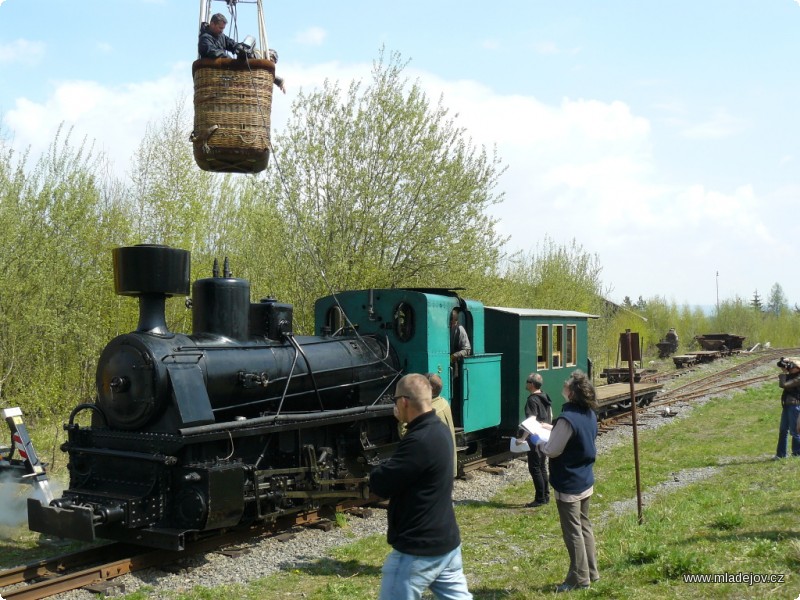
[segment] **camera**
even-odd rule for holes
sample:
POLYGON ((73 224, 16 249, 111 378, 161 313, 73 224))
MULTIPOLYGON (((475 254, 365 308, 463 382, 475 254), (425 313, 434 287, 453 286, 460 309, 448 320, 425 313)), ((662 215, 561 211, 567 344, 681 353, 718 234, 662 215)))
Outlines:
POLYGON ((785 370, 789 370, 798 366, 795 362, 791 360, 784 357, 781 357, 777 363, 778 367, 785 370))

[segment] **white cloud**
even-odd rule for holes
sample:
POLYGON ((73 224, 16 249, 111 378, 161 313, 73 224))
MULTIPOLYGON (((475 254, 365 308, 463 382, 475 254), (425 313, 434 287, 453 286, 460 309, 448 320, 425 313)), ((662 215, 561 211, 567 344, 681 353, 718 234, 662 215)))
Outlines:
POLYGON ((550 41, 543 41, 535 44, 535 49, 537 53, 545 55, 550 55, 557 54, 560 52, 557 46, 554 42, 550 41))
MULTIPOLYGON (((482 83, 471 81, 444 81, 421 72, 419 77, 431 98, 444 97, 444 104, 458 114, 457 123, 465 128, 476 143, 497 148, 508 169, 499 184, 507 199, 493 210, 501 233, 512 236, 511 248, 530 250, 545 234, 563 244, 575 238, 587 251, 599 254, 605 283, 617 298, 659 295, 683 303, 713 304, 715 297, 714 271, 720 269, 720 298, 730 297, 755 285, 756 274, 766 282, 758 285, 767 289, 774 281, 785 280, 772 257, 788 249, 795 236, 788 236, 780 220, 771 223, 763 208, 767 200, 746 184, 732 190, 714 190, 700 181, 664 181, 661 166, 654 158, 651 122, 624 102, 566 98, 554 105, 529 96, 499 95, 482 83)), ((715 114, 717 125, 727 124, 730 132, 743 125, 721 111, 715 114)), ((800 195, 785 193, 787 206, 800 195)), ((681 106, 668 106, 673 111, 680 112, 681 106)))
POLYGON ((298 33, 295 37, 295 41, 302 44, 316 46, 322 45, 328 33, 323 28, 314 26, 304 31, 298 33))
POLYGON ((113 47, 110 43, 104 42, 97 42, 96 45, 97 50, 102 53, 107 54, 111 53, 113 51, 113 47))
POLYGON ((705 121, 697 124, 685 127, 681 132, 681 136, 688 139, 701 140, 718 139, 730 137, 744 131, 748 124, 743 120, 730 115, 726 109, 721 108, 714 111, 712 115, 705 121))
POLYGON ((179 97, 191 98, 191 80, 187 77, 188 64, 175 65, 172 72, 156 80, 116 86, 105 86, 93 81, 81 80, 59 82, 48 99, 41 103, 34 102, 24 97, 17 98, 14 107, 3 114, 3 124, 13 133, 14 145, 23 148, 29 147, 34 158, 53 141, 55 133, 62 124, 73 131, 73 140, 81 140, 85 137, 89 143, 95 141, 95 148, 104 152, 114 163, 118 171, 123 172, 127 169, 131 157, 141 141, 148 123, 158 121, 171 111, 179 97))
MULTIPOLYGON (((791 301, 800 301, 800 291, 785 281, 785 262, 775 258, 795 253, 795 233, 787 230, 787 215, 796 211, 800 188, 787 188, 768 198, 748 184, 729 190, 714 189, 701 181, 664 181, 661 166, 654 158, 651 119, 636 113, 625 102, 565 98, 553 105, 531 96, 498 94, 482 82, 468 80, 450 81, 410 69, 406 75, 419 81, 434 102, 443 94, 443 101, 476 144, 495 147, 508 169, 499 182, 507 200, 493 209, 502 234, 512 236, 511 249, 531 249, 546 234, 561 244, 576 239, 587 251, 599 254, 605 283, 614 290, 612 298, 660 295, 683 303, 714 304, 716 271, 720 270, 720 298, 751 294, 754 288, 766 290, 780 280, 791 301)), ((17 98, 14 108, 4 114, 4 126, 12 132, 15 145, 31 145, 34 156, 51 142, 59 125, 74 126, 73 139, 93 138, 124 172, 149 123, 157 122, 172 110, 177 98, 192 98, 188 66, 183 63, 158 80, 112 87, 89 81, 61 81, 43 103, 17 98)), ((280 69, 287 79, 288 95, 275 95, 272 116, 273 130, 280 130, 288 116, 293 95, 301 88, 319 87, 325 79, 340 81, 344 92, 350 79, 368 79, 372 64, 343 64, 333 61, 308 68, 288 62, 280 69)))
POLYGON ((44 43, 22 39, 18 39, 7 43, 0 44, 0 64, 20 63, 27 66, 31 66, 39 63, 45 54, 46 47, 44 43))

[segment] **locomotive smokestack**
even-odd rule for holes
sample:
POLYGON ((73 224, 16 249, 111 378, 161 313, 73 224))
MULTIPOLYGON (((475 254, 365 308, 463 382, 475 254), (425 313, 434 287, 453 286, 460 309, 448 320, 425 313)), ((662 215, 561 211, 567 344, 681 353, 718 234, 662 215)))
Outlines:
POLYGON ((120 295, 139 297, 139 322, 136 332, 149 333, 157 335, 170 335, 165 319, 165 301, 167 297, 188 294, 190 274, 190 253, 185 250, 176 249, 165 246, 143 244, 138 246, 115 248, 113 254, 115 292, 120 295))
POLYGON ((143 294, 139 296, 139 322, 135 331, 142 333, 152 333, 158 335, 167 335, 170 333, 165 319, 165 305, 166 295, 160 294, 143 294))

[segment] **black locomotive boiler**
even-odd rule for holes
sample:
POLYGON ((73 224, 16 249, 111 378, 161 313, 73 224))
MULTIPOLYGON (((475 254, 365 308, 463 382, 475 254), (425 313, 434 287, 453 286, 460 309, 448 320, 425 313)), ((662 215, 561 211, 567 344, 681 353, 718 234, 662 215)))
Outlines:
POLYGON ((268 299, 251 304, 249 283, 215 267, 212 278, 196 280, 192 287, 192 335, 170 332, 165 319, 165 299, 189 292, 189 252, 164 246, 144 245, 116 249, 113 253, 116 293, 139 298, 139 322, 136 330, 110 341, 97 363, 97 402, 76 406, 65 426, 69 438, 62 448, 69 454, 69 488, 49 505, 35 499, 28 500, 29 528, 35 531, 85 541, 104 538, 170 549, 183 549, 186 542, 207 532, 310 510, 369 495, 364 476, 370 465, 391 453, 397 440, 397 429, 388 395, 400 373, 398 358, 384 335, 293 336, 291 306, 268 299), (91 425, 79 426, 76 415, 90 410, 91 425))

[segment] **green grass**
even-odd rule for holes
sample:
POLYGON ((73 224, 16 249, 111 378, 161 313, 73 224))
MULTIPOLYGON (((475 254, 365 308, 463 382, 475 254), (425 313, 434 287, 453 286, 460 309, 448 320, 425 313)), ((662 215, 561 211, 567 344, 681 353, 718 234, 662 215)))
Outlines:
MULTIPOLYGON (((797 507, 800 460, 772 461, 780 411, 778 386, 770 384, 729 399, 713 401, 696 410, 690 419, 675 420, 657 430, 640 432, 641 481, 644 491, 661 489, 644 507, 642 524, 638 523, 635 501, 623 515, 614 511, 615 504, 636 498, 632 445, 621 445, 603 453, 597 461, 595 494, 591 505, 602 580, 587 590, 570 594, 577 598, 796 598, 800 592, 800 512, 797 507), (784 583, 684 583, 683 575, 706 573, 785 574, 784 583), (659 484, 684 477, 687 469, 709 468, 710 476, 687 485, 658 488, 659 484)), ((530 495, 531 485, 528 481, 505 489, 490 502, 461 504, 456 508, 463 539, 465 570, 475 599, 521 600, 551 594, 554 586, 563 580, 568 564, 554 503, 535 511, 520 508, 530 495)), ((375 598, 380 584, 380 568, 389 549, 383 536, 373 536, 336 549, 301 569, 289 569, 268 578, 240 586, 192 590, 170 598, 181 600, 236 598, 302 598, 320 600, 375 598)), ((157 597, 142 590, 125 598, 139 600, 157 597)))

